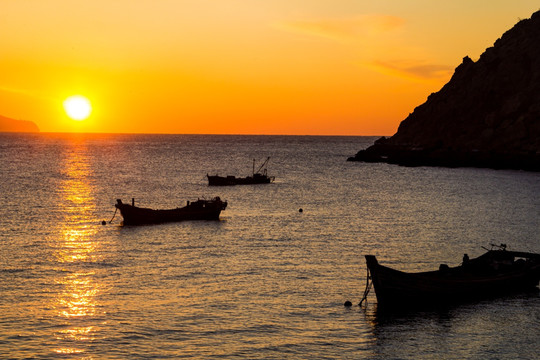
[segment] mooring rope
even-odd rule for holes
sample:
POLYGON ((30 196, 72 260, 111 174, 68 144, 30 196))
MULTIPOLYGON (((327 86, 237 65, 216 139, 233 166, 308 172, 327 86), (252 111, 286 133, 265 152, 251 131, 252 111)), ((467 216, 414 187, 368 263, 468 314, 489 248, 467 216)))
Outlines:
POLYGON ((117 212, 118 208, 115 209, 115 214, 114 212, 113 216, 109 222, 109 224, 112 223, 113 220, 117 212))
POLYGON ((364 291, 364 294, 359 304, 360 307, 364 301, 365 299, 367 303, 367 297, 371 288, 372 284, 369 268, 367 268, 366 287, 364 291))

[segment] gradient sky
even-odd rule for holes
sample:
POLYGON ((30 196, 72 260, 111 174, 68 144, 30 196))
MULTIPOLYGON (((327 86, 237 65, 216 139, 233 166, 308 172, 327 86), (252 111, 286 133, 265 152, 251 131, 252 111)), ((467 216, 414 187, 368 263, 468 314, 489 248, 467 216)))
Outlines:
POLYGON ((0 115, 34 122, 45 132, 191 133, 222 134, 393 135, 402 120, 448 81, 465 55, 477 60, 481 53, 521 19, 528 18, 540 8, 538 1, 528 0, 254 0, 0 0, 0 115), (86 121, 78 122, 68 119, 62 108, 63 99, 75 94, 85 95, 92 102, 93 113, 86 121))

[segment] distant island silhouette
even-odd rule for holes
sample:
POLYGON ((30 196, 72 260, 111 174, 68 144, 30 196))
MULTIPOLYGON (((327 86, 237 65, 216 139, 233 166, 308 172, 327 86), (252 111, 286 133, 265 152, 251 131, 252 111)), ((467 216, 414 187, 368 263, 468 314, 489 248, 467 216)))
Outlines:
POLYGON ((0 115, 0 132, 38 132, 40 131, 37 125, 30 121, 17 120, 6 117, 0 115))
POLYGON ((397 132, 389 138, 380 138, 370 147, 358 153, 348 161, 381 162, 410 166, 483 167, 540 171, 540 10, 527 19, 521 20, 484 52, 475 63, 467 55, 456 69, 450 81, 437 92, 430 95, 425 103, 419 106, 400 124, 397 132))

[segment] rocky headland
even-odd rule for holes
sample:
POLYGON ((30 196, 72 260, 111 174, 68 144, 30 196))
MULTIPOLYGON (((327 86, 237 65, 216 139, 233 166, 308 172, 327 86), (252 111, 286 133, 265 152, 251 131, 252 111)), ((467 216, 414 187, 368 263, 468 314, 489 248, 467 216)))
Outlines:
POLYGON ((17 120, 2 116, 0 116, 0 132, 38 132, 40 131, 37 125, 30 121, 17 120))
POLYGON ((450 81, 437 92, 430 95, 425 103, 419 106, 400 124, 397 132, 390 138, 380 138, 370 147, 358 153, 348 161, 381 162, 410 166, 484 167, 540 171, 540 10, 529 19, 521 20, 484 52, 475 63, 467 56, 456 69, 450 81))

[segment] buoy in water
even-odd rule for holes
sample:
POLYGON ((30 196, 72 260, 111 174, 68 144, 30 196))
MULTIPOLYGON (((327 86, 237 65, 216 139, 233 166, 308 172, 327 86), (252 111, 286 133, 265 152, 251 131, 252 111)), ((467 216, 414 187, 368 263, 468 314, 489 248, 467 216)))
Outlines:
POLYGON ((351 301, 347 301, 349 300, 345 301, 344 306, 347 307, 351 307, 352 305, 351 301))
POLYGON ((106 225, 106 221, 104 219, 101 223, 102 225, 106 225))

